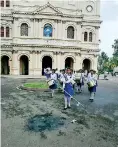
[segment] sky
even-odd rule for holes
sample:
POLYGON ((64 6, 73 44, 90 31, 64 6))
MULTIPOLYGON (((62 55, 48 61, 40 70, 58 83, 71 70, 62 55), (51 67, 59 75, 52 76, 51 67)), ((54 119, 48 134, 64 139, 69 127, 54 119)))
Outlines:
POLYGON ((100 32, 100 41, 101 39, 100 47, 101 51, 102 51, 106 52, 109 57, 111 57, 113 53, 113 51, 112 44, 114 43, 114 39, 118 39, 118 0, 101 0, 101 20, 103 21, 101 25, 100 32))

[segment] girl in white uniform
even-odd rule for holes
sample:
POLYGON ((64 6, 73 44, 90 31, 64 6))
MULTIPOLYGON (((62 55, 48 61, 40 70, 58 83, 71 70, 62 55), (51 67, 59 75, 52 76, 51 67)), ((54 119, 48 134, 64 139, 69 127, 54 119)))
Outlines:
POLYGON ((67 71, 65 75, 64 76, 63 88, 64 90, 64 97, 65 105, 64 110, 67 110, 65 109, 72 107, 70 106, 71 98, 72 98, 74 94, 73 85, 71 82, 73 79, 72 75, 71 74, 71 70, 69 69, 67 69, 67 71))
POLYGON ((93 84, 93 86, 88 87, 89 93, 90 91, 90 97, 89 99, 92 103, 95 97, 96 89, 97 85, 98 87, 97 81, 97 77, 94 70, 91 70, 89 74, 87 79, 87 83, 92 82, 93 84))
POLYGON ((57 73, 56 75, 55 70, 52 70, 52 73, 50 75, 50 79, 53 80, 54 80, 54 84, 49 87, 51 89, 52 93, 52 98, 54 94, 54 90, 57 89, 57 73))
POLYGON ((44 74, 46 77, 46 79, 50 79, 51 71, 51 69, 50 68, 46 68, 45 70, 44 68, 44 74))

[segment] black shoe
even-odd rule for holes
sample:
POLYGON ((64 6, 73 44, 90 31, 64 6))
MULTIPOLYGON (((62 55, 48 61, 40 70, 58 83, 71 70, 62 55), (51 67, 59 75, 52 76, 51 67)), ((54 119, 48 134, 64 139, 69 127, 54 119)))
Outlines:
POLYGON ((66 107, 70 109, 72 107, 70 106, 66 107))
POLYGON ((95 100, 92 99, 88 99, 92 102, 95 100))
POLYGON ((64 110, 67 110, 67 108, 64 108, 64 110))

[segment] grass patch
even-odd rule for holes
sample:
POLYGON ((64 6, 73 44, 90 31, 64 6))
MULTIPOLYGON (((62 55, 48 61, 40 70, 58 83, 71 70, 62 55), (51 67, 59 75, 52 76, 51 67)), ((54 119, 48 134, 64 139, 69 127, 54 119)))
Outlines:
POLYGON ((24 87, 29 88, 35 88, 44 89, 48 89, 49 87, 47 83, 48 82, 41 81, 41 82, 27 83, 24 84, 24 87))

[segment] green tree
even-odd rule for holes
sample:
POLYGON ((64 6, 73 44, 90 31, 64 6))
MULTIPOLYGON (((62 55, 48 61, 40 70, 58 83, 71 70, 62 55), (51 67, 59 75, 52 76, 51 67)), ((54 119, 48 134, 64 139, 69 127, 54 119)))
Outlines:
POLYGON ((113 43, 112 47, 114 50, 113 57, 118 57, 118 39, 115 39, 114 41, 114 45, 113 43))
POLYGON ((109 58, 105 52, 101 52, 101 53, 98 58, 98 69, 99 73, 103 73, 105 70, 108 70, 109 58))

